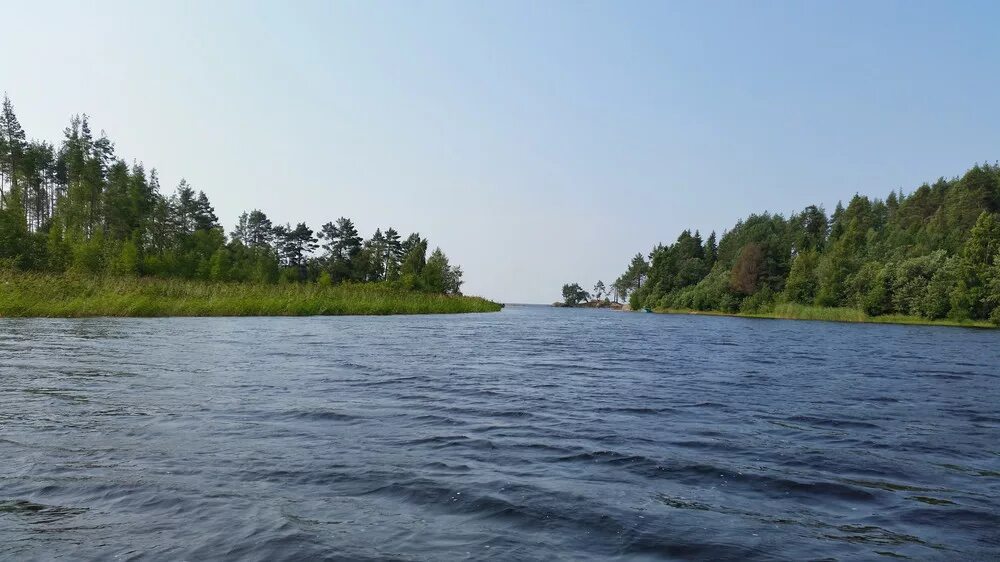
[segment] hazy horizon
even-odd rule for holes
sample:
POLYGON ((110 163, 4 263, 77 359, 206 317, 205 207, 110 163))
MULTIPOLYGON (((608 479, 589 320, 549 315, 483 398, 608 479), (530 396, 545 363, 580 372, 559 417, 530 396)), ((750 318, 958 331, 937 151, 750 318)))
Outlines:
POLYGON ((42 2, 8 7, 9 28, 0 35, 0 90, 8 93, 29 136, 57 143, 72 114, 87 113, 95 130, 106 130, 121 157, 155 167, 168 194, 182 177, 208 194, 228 233, 242 211, 261 208, 277 223, 305 221, 314 229, 343 215, 353 218, 365 236, 390 225, 404 234, 417 230, 465 270, 464 292, 516 303, 552 303, 565 282, 609 283, 624 270, 630 256, 674 239, 685 228, 720 232, 752 212, 790 213, 812 203, 832 207, 856 193, 876 196, 961 174, 975 163, 1000 158, 1000 115, 994 107, 1000 76, 989 62, 1000 59, 1000 44, 991 28, 1000 7, 990 3, 934 4, 910 2, 820 4, 804 3, 477 3, 180 3, 137 5, 125 2, 87 6, 42 2))

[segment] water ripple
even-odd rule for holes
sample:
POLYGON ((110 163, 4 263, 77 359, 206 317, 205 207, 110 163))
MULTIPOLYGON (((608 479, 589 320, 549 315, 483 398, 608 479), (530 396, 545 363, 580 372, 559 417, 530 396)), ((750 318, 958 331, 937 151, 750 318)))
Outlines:
POLYGON ((910 558, 923 560, 1000 559, 1000 334, 987 331, 654 315, 510 306, 499 314, 443 317, 0 320, 0 527, 0 559, 424 560, 429 559, 565 560, 638 559, 763 560, 910 558))

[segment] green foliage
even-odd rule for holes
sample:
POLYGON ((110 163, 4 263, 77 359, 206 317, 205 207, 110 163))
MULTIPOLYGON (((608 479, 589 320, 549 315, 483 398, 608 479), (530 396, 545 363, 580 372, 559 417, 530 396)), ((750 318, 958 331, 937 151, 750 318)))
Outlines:
POLYGON ((26 258, 28 229, 24 216, 20 211, 21 204, 18 190, 14 189, 8 194, 6 199, 9 206, 0 210, 0 259, 9 261, 16 264, 23 264, 26 258))
POLYGON ((842 243, 834 243, 829 251, 822 255, 817 268, 817 275, 818 285, 816 303, 822 306, 837 307, 845 305, 849 299, 846 284, 848 279, 854 272, 857 262, 846 244, 842 243))
MULTIPOLYGON (((960 279, 959 260, 956 256, 944 260, 932 274, 920 303, 919 311, 920 316, 931 319, 939 319, 950 315, 952 305, 951 295, 960 279)), ((957 313, 950 316, 961 318, 962 314, 957 313)))
POLYGON ((769 310, 793 306, 844 309, 873 317, 943 319, 961 323, 1000 317, 1000 165, 976 165, 961 177, 922 185, 909 195, 893 192, 884 200, 855 195, 846 206, 840 203, 829 217, 818 205, 786 217, 770 213, 754 214, 739 222, 716 243, 714 234, 703 244, 697 232, 683 231, 674 244, 654 246, 648 264, 639 253, 613 287, 628 296, 631 307, 770 314, 769 310))
POLYGON ((765 286, 760 290, 754 293, 745 299, 740 304, 740 312, 753 314, 770 312, 774 306, 776 298, 776 294, 769 287, 765 286))
POLYGON ((892 309, 892 300, 893 264, 882 264, 875 262, 867 262, 853 279, 857 308, 870 315, 876 316, 889 313, 892 309))
POLYGON ((896 268, 892 285, 892 301, 894 311, 904 315, 925 316, 924 306, 931 280, 938 270, 942 268, 946 259, 946 254, 942 249, 931 254, 905 260, 899 264, 896 268))
POLYGON ((723 266, 719 264, 703 279, 695 286, 682 290, 672 299, 659 303, 661 308, 677 308, 697 310, 701 311, 716 310, 727 312, 733 312, 739 307, 739 300, 730 290, 730 272, 723 266))
POLYGON ((502 305, 481 298, 408 291, 390 283, 325 285, 292 283, 284 285, 211 282, 191 280, 81 275, 60 275, 4 271, 0 270, 0 317, 177 316, 238 316, 380 314, 400 314, 496 312, 502 305))
POLYGON ((828 307, 804 305, 793 303, 776 303, 768 310, 753 312, 726 313, 714 311, 694 311, 687 309, 658 309, 659 312, 682 314, 704 314, 711 315, 722 314, 756 318, 786 319, 862 323, 882 323, 951 326, 955 326, 975 328, 989 328, 995 326, 991 322, 980 320, 962 320, 946 319, 934 320, 918 317, 894 314, 873 316, 854 308, 842 307, 828 307))
POLYGON ((643 303, 642 296, 637 292, 635 292, 630 295, 628 300, 629 306, 632 310, 639 310, 643 308, 643 303))
POLYGON ((324 225, 318 234, 305 223, 274 225, 264 212, 256 209, 241 214, 228 240, 208 196, 183 178, 169 197, 161 193, 158 173, 137 163, 129 165, 115 154, 114 145, 105 137, 94 138, 87 116, 73 116, 59 146, 27 139, 14 113, 13 104, 5 96, 0 114, 0 264, 21 270, 96 275, 135 276, 259 284, 292 283, 315 284, 331 287, 344 283, 392 281, 393 288, 456 295, 460 293, 463 272, 438 249, 427 259, 428 241, 415 233, 404 239, 394 228, 377 229, 372 238, 364 240, 351 220, 343 217, 324 225), (323 256, 314 255, 323 239, 323 256))
POLYGON ((437 247, 428 259, 421 273, 422 286, 425 290, 436 293, 451 294, 460 294, 460 287, 462 283, 462 270, 458 267, 450 266, 447 256, 437 247))
POLYGON ((570 306, 574 306, 582 302, 589 300, 590 295, 577 283, 572 283, 570 284, 565 284, 562 289, 562 295, 564 304, 570 306))
POLYGON ((100 272, 104 269, 103 258, 103 234, 97 233, 91 238, 79 241, 73 245, 72 269, 77 272, 95 274, 100 272))
POLYGON ((640 290, 649 272, 650 267, 641 254, 636 254, 633 258, 626 272, 622 275, 622 279, 628 290, 640 290))
POLYGON ((226 281, 231 279, 230 273, 232 268, 232 264, 230 258, 230 251, 224 247, 220 247, 212 256, 210 264, 210 279, 214 281, 226 281))
POLYGON ((111 274, 118 275, 133 275, 138 273, 139 269, 139 258, 137 245, 131 240, 126 240, 120 244, 120 248, 116 254, 111 258, 108 269, 111 274))
POLYGON ((817 306, 808 306, 791 303, 778 304, 768 316, 777 318, 811 320, 851 322, 864 322, 868 320, 868 316, 862 312, 852 308, 821 307, 817 306))
POLYGON ((57 272, 64 272, 69 265, 72 251, 70 246, 63 237, 63 232, 61 222, 55 219, 51 224, 46 239, 46 252, 48 269, 57 272))
POLYGON ((594 293, 594 298, 598 300, 607 295, 607 288, 602 280, 598 280, 593 289, 594 293))
POLYGON ((789 301, 804 304, 811 304, 815 301, 818 286, 817 269, 819 258, 818 252, 812 248, 799 253, 793 260, 785 288, 786 297, 789 301))

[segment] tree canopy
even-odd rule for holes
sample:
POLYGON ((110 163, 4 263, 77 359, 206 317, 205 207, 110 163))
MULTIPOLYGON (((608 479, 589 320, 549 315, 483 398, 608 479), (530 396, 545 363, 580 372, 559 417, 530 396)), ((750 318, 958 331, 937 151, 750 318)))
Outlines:
POLYGON ((351 220, 343 216, 316 231, 303 222, 276 224, 258 208, 241 214, 228 237, 206 193, 182 178, 172 195, 161 194, 158 172, 139 163, 127 164, 103 132, 95 138, 87 115, 73 116, 58 145, 28 139, 17 118, 11 101, 5 95, 0 113, 0 267, 53 272, 74 271, 95 274, 135 275, 265 283, 286 282, 360 283, 385 282, 416 290, 454 294, 460 293, 463 271, 438 248, 428 257, 428 241, 415 232, 404 239, 394 227, 379 228, 366 241, 351 220))
POLYGON ((590 299, 590 294, 586 291, 577 283, 572 283, 570 284, 565 284, 562 289, 562 294, 565 305, 573 306, 590 299))
POLYGON ((683 231, 673 244, 655 246, 646 257, 638 253, 612 287, 617 294, 627 294, 632 307, 757 312, 782 302, 860 309, 871 315, 900 314, 927 318, 988 319, 1000 323, 1000 165, 975 165, 962 176, 920 186, 910 194, 893 191, 884 200, 857 195, 828 215, 822 207, 813 205, 788 217, 770 213, 754 214, 740 221, 717 240, 714 232, 704 242, 698 232, 683 231))

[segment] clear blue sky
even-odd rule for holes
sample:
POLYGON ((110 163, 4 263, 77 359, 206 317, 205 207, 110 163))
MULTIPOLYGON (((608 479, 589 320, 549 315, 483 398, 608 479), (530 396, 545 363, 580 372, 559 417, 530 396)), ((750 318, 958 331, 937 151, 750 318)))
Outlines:
POLYGON ((367 237, 377 226, 419 231, 465 268, 466 291, 510 302, 552 302, 565 282, 612 281, 632 256, 689 228, 720 231, 749 213, 767 210, 786 213, 816 202, 830 207, 856 193, 876 195, 961 173, 975 162, 1000 159, 1000 2, 505 2, 167 2, 75 3, 20 2, 6 6, 0 40, 0 90, 8 91, 30 136, 57 141, 71 114, 85 112, 116 141, 119 154, 157 168, 171 190, 182 176, 209 194, 228 230, 241 210, 259 207, 280 223, 304 220, 314 227, 342 215, 353 217, 367 237))

